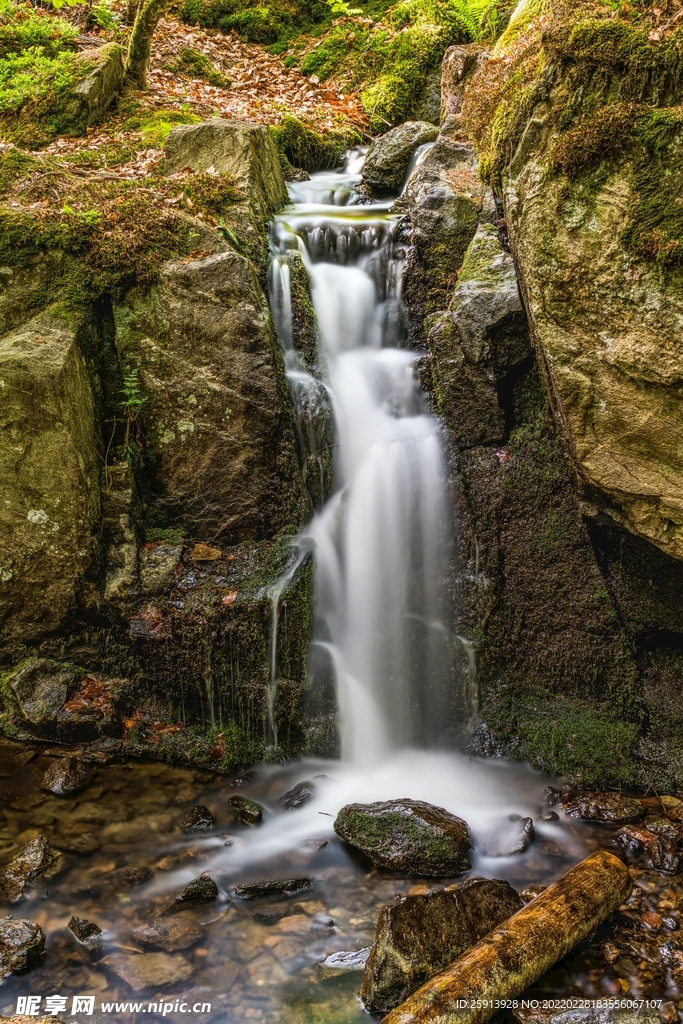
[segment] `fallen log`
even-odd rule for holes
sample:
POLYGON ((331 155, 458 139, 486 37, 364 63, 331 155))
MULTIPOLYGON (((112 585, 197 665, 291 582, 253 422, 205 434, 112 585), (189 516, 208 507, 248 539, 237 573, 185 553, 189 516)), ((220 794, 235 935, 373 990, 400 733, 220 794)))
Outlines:
POLYGON ((584 939, 606 918, 627 900, 632 890, 632 884, 627 867, 616 857, 604 850, 588 857, 457 959, 444 971, 435 976, 384 1018, 382 1024, 482 1024, 500 1008, 497 1001, 514 999, 584 939))

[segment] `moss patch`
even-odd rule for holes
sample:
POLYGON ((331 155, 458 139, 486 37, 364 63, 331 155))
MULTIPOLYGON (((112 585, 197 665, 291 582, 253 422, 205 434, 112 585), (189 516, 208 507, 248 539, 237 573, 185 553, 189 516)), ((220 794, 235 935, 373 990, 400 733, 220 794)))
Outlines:
POLYGON ((273 126, 270 129, 279 152, 284 155, 290 164, 311 171, 326 169, 338 166, 344 153, 348 148, 361 142, 363 138, 358 130, 347 124, 342 124, 336 129, 320 130, 312 123, 288 114, 283 117, 281 124, 273 126))

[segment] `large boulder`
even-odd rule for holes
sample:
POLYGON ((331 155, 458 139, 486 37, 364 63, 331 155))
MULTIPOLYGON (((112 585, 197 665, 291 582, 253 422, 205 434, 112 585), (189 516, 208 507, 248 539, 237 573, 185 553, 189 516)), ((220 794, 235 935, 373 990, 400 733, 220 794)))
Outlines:
POLYGON ((43 954, 45 942, 45 935, 41 927, 34 921, 8 916, 0 919, 0 981, 10 974, 16 972, 25 971, 36 963, 43 954))
POLYGON ((366 964, 360 992, 361 999, 368 1011, 374 1013, 386 1012, 403 1001, 426 981, 444 969, 462 953, 507 918, 522 908, 522 900, 508 882, 474 878, 439 892, 401 897, 392 905, 384 907, 379 914, 375 943, 366 964))
POLYGON ((88 374, 72 324, 47 312, 0 339, 0 429, 4 440, 0 448, 0 637, 27 640, 59 627, 79 604, 97 563, 98 545, 95 528, 100 514, 99 467, 98 461, 99 439, 95 425, 94 398, 88 374))
POLYGON ((442 808, 420 801, 402 799, 368 804, 349 804, 340 810, 334 822, 334 830, 344 840, 367 856, 377 867, 407 873, 430 876, 448 876, 470 868, 471 836, 466 822, 442 808))
POLYGON ((8 901, 13 904, 19 902, 23 897, 26 886, 35 878, 44 874, 53 865, 54 857, 50 845, 44 837, 39 834, 27 844, 25 848, 7 865, 0 872, 0 886, 3 890, 8 901))
POLYGON ((80 55, 81 61, 91 69, 65 98, 65 107, 74 118, 76 131, 83 134, 86 127, 99 121, 123 87, 123 49, 118 43, 108 43, 100 47, 83 51, 80 55))
POLYGON ((310 508, 299 469, 289 396, 280 352, 263 290, 249 260, 232 249, 206 258, 168 263, 162 270, 159 283, 149 292, 132 292, 115 310, 118 348, 122 364, 137 367, 147 401, 143 410, 144 428, 149 444, 150 495, 156 523, 182 526, 193 538, 229 542, 272 536, 281 531, 297 532, 308 516, 310 508))
POLYGON ((272 214, 288 202, 286 187, 276 146, 267 126, 216 117, 200 124, 184 126, 173 129, 166 140, 164 170, 169 175, 188 169, 195 171, 206 171, 211 169, 214 173, 231 175, 248 196, 253 212, 263 226, 272 214))
POLYGON ((584 504, 583 514, 619 523, 676 558, 683 558, 683 416, 680 334, 683 315, 683 226, 678 210, 683 183, 681 89, 670 58, 680 44, 682 29, 656 21, 658 8, 650 8, 646 18, 581 1, 572 3, 521 2, 491 59, 473 78, 468 89, 463 113, 490 178, 501 197, 536 343, 584 504))
POLYGON ((373 142, 367 154, 362 173, 363 182, 374 192, 381 194, 399 192, 403 184, 413 155, 418 146, 434 141, 439 133, 438 127, 423 121, 409 121, 391 129, 373 142))

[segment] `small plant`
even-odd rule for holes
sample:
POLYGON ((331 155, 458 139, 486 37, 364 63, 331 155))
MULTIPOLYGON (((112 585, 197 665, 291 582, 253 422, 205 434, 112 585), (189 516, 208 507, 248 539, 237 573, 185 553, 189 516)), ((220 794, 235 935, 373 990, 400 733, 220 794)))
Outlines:
POLYGON ((147 401, 147 397, 142 393, 138 369, 134 368, 125 372, 123 376, 123 387, 121 391, 122 399, 120 404, 125 418, 125 432, 123 446, 126 455, 130 458, 132 445, 137 448, 139 458, 140 444, 140 426, 139 419, 141 411, 147 401))
POLYGON ((350 17, 360 15, 364 12, 358 8, 351 7, 343 0, 324 0, 336 17, 341 17, 339 16, 350 17))

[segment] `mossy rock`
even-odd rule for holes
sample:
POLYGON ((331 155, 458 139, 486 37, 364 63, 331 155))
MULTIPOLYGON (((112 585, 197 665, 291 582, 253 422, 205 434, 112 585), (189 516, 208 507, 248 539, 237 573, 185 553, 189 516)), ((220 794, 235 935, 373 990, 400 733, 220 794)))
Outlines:
POLYGON ((341 808, 334 823, 335 832, 353 847, 361 851, 378 867, 410 874, 433 876, 449 876, 470 868, 471 836, 466 822, 443 809, 421 801, 398 800, 369 804, 351 804, 341 808))

